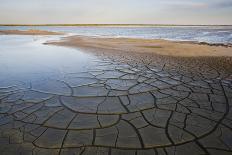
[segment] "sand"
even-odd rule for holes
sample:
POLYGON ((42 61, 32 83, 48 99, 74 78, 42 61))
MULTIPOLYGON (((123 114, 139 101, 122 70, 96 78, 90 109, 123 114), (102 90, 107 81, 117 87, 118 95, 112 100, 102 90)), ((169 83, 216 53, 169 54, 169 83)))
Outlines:
POLYGON ((192 42, 178 42, 162 40, 140 39, 118 38, 98 38, 82 36, 71 36, 69 37, 65 37, 60 40, 56 41, 51 41, 44 44, 50 45, 63 46, 67 47, 80 49, 83 51, 97 54, 97 55, 105 57, 109 57, 117 61, 122 61, 126 63, 137 65, 139 64, 148 65, 152 64, 160 67, 165 66, 166 69, 174 70, 182 68, 181 71, 185 70, 188 72, 198 72, 202 66, 210 66, 205 70, 210 70, 209 68, 213 68, 218 71, 222 76, 232 78, 232 49, 231 45, 213 44, 202 43, 192 42))
POLYGON ((99 38, 79 36, 73 36, 67 37, 59 41, 54 41, 45 44, 61 45, 59 46, 79 47, 86 48, 107 50, 109 51, 114 50, 127 52, 144 53, 154 53, 159 55, 170 56, 193 57, 209 56, 218 57, 224 56, 228 57, 232 57, 232 49, 231 45, 213 44, 200 43, 192 42, 179 42, 163 40, 145 39, 141 39, 119 38, 99 38))
POLYGON ((40 30, 0 30, 0 35, 61 35, 64 33, 56 32, 48 31, 40 30))

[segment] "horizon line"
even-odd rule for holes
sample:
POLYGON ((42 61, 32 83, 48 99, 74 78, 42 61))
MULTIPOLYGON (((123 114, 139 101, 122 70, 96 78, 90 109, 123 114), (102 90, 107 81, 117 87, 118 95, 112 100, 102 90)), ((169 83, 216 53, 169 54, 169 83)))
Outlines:
POLYGON ((0 24, 0 26, 232 26, 232 24, 0 24))

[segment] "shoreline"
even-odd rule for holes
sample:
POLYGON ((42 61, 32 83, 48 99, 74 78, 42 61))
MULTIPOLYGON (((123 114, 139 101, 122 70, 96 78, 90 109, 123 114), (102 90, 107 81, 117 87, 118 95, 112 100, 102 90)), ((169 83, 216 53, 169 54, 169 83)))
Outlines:
POLYGON ((110 51, 112 50, 136 53, 152 53, 165 56, 190 57, 203 57, 207 56, 212 57, 232 57, 232 44, 212 44, 203 42, 183 41, 173 41, 157 39, 146 39, 124 38, 104 38, 98 37, 76 36, 70 36, 62 38, 58 41, 50 41, 43 44, 53 45, 64 46, 75 48, 83 48, 101 50, 106 50, 110 51))
POLYGON ((31 29, 29 30, 0 30, 0 35, 62 35, 65 33, 57 32, 49 31, 41 30, 37 30, 31 29))
MULTIPOLYGON (((163 39, 158 39, 138 38, 130 37, 132 38, 126 37, 118 37, 94 36, 88 36, 76 35, 75 33, 71 35, 66 36, 69 37, 80 37, 91 38, 108 39, 131 39, 145 41, 149 40, 158 41, 162 40, 167 42, 180 43, 186 43, 200 45, 214 46, 221 47, 232 47, 232 43, 215 43, 205 42, 197 41, 185 40, 181 40, 163 39)), ((36 29, 22 30, 11 29, 13 30, 0 30, 0 35, 61 35, 70 34, 68 33, 58 32, 52 31, 40 30, 36 29)), ((178 26, 177 24, 176 26, 178 26)), ((184 26, 183 24, 182 26, 184 26)))
POLYGON ((163 40, 151 40, 131 39, 113 38, 109 39, 101 38, 95 38, 79 36, 71 36, 69 37, 64 37, 60 40, 56 41, 52 41, 44 43, 46 45, 50 45, 66 47, 77 49, 81 50, 85 52, 97 55, 97 56, 109 58, 115 61, 121 62, 127 64, 133 64, 134 66, 141 65, 150 66, 151 64, 159 68, 163 68, 165 66, 166 69, 171 71, 178 70, 187 74, 198 74, 199 69, 203 68, 206 70, 217 70, 220 75, 225 78, 232 79, 232 48, 230 47, 213 46, 205 45, 201 45, 189 42, 174 42, 163 40), (137 47, 142 45, 146 47, 137 47))
MULTIPOLYGON (((198 66, 206 64, 213 66, 219 70, 223 70, 227 73, 231 75, 232 73, 232 49, 231 44, 227 45, 221 44, 212 44, 199 42, 187 41, 173 41, 157 39, 144 39, 122 38, 107 38, 97 37, 79 36, 72 35, 68 36, 63 36, 58 40, 51 40, 42 44, 51 45, 67 47, 78 49, 80 49, 86 52, 90 52, 101 56, 105 56, 113 58, 118 60, 129 61, 133 63, 155 63, 158 65, 163 64, 163 62, 171 62, 174 64, 178 63, 180 67, 191 66, 187 69, 194 70, 194 66, 198 66)), ((8 35, 15 35, 19 32, 21 33, 18 35, 65 35, 57 32, 43 31, 37 30, 21 31, 17 31, 13 30, 8 35)))
POLYGON ((192 27, 193 25, 193 27, 197 26, 196 27, 200 26, 198 27, 217 26, 232 26, 232 25, 210 25, 204 24, 200 25, 188 24, 184 25, 178 24, 180 25, 176 24, 0 24, 0 26, 150 26, 154 27, 165 26, 181 26, 186 27, 184 26, 189 27, 187 26, 192 27))

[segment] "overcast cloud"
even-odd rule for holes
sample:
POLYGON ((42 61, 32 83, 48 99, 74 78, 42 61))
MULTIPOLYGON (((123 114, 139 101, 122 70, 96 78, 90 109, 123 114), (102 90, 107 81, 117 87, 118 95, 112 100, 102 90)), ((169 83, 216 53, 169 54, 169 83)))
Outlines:
POLYGON ((57 24, 62 23, 66 24, 73 23, 96 23, 100 24, 102 23, 115 24, 119 23, 124 24, 132 23, 131 24, 209 24, 232 24, 232 0, 0 0, 0 24, 57 24))

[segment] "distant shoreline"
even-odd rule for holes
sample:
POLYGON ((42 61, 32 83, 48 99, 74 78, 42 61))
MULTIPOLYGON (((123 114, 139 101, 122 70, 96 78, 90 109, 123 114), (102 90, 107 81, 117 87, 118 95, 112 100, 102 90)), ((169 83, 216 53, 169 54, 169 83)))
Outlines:
POLYGON ((167 24, 0 24, 0 26, 81 26, 79 27, 86 26, 97 26, 101 27, 108 26, 126 26, 124 27, 131 26, 138 26, 151 27, 168 26, 174 26, 193 27, 195 26, 198 27, 215 26, 232 26, 232 25, 183 25, 167 24))
POLYGON ((38 30, 31 30, 33 29, 24 31, 18 30, 0 30, 0 35, 62 35, 65 33, 57 32, 50 31, 38 30))
MULTIPOLYGON (((65 35, 65 33, 51 31, 39 30, 34 29, 31 29, 27 30, 0 30, 0 35, 65 35)), ((212 46, 216 47, 220 47, 231 48, 232 46, 232 44, 230 43, 226 44, 222 43, 209 43, 205 42, 191 41, 176 41, 165 39, 154 39, 136 38, 120 38, 108 37, 104 37, 102 38, 100 36, 99 39, 126 39, 142 40, 146 41, 147 40, 165 40, 169 42, 175 42, 188 43, 202 45, 212 46)), ((98 38, 98 37, 88 36, 72 35, 71 37, 75 36, 89 38, 98 38)))

